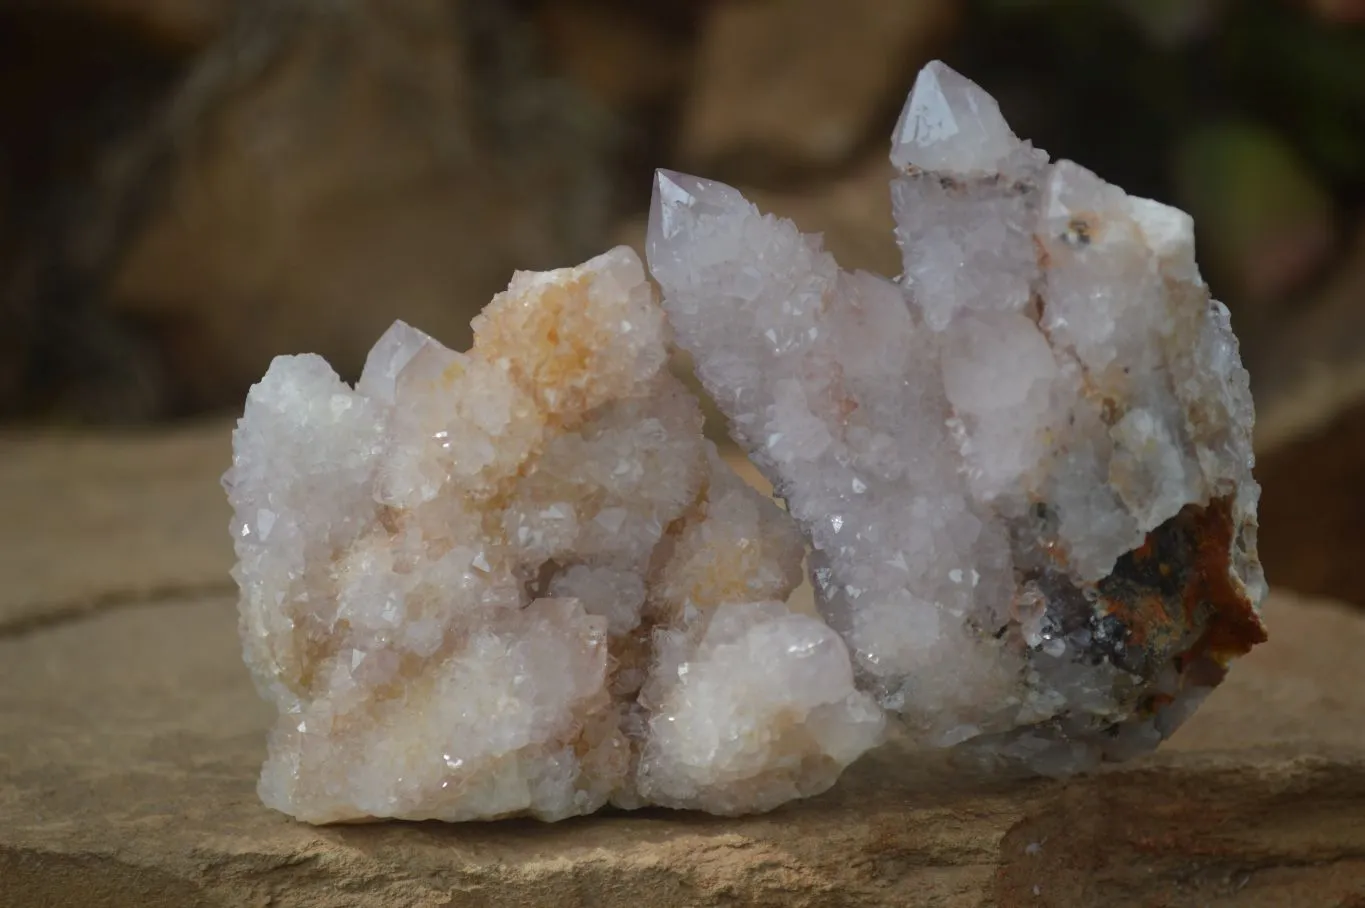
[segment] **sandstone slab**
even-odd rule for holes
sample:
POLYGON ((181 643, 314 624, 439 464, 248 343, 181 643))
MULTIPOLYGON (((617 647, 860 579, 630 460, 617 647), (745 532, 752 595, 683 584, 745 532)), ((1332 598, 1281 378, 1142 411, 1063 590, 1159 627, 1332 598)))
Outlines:
POLYGON ((982 780, 934 764, 902 769, 892 778, 875 759, 854 770, 829 794, 758 817, 730 820, 662 810, 611 814, 547 825, 532 821, 309 827, 262 807, 254 790, 272 710, 255 695, 240 659, 230 587, 227 507, 216 481, 230 456, 227 424, 151 436, 7 438, 1 440, 0 631, 0 906, 418 906, 730 906, 1037 905, 1194 906, 1365 905, 1365 667, 1365 617, 1334 604, 1276 594, 1265 607, 1271 640, 1243 659, 1190 723, 1152 758, 1065 784, 982 780))
POLYGON ((231 587, 227 573, 234 557, 226 528, 230 512, 216 479, 230 463, 230 425, 226 421, 150 435, 133 433, 115 436, 89 434, 0 435, 0 578, 0 638, 33 624, 54 620, 98 606, 231 587))
POLYGON ((1280 595, 1266 605, 1271 641, 1247 656, 1168 747, 1151 759, 1067 783, 988 781, 935 765, 900 769, 893 777, 873 758, 827 795, 765 815, 735 820, 658 810, 602 815, 549 825, 526 821, 455 825, 394 823, 318 828, 299 824, 261 806, 253 790, 271 710, 257 700, 240 662, 231 599, 211 597, 122 608, 0 640, 0 905, 198 906, 695 906, 1084 905, 1244 906, 1365 904, 1365 717, 1365 619, 1338 606, 1280 595))

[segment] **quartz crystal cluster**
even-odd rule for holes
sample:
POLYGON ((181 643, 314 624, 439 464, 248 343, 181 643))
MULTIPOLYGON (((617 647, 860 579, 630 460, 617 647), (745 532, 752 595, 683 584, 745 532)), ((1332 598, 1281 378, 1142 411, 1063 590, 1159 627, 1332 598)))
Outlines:
POLYGON ((1056 774, 1154 749, 1222 679, 1230 661, 1262 640, 1249 389, 1225 307, 1211 299, 1195 265, 1191 219, 1016 139, 986 92, 937 62, 921 72, 892 138, 893 206, 905 271, 897 280, 842 270, 819 243, 720 184, 661 170, 655 184, 647 257, 665 296, 662 307, 635 254, 621 247, 571 270, 518 274, 474 322, 475 345, 462 355, 400 321, 377 342, 354 389, 317 356, 280 356, 249 394, 228 474, 245 661, 278 713, 259 787, 264 802, 310 823, 386 818, 466 820, 523 814, 553 820, 612 806, 655 804, 730 814, 764 810, 823 790, 889 731, 913 747, 951 747, 1056 774), (739 480, 703 437, 700 404, 666 367, 672 331, 786 511, 739 480), (807 550, 819 616, 788 605, 807 550))
POLYGON ((570 270, 519 274, 476 320, 474 348, 461 355, 400 321, 378 340, 354 389, 317 356, 280 356, 250 393, 235 434, 233 466, 223 480, 232 504, 244 656, 264 696, 279 708, 258 790, 266 803, 310 823, 393 817, 452 821, 525 814, 552 821, 614 805, 658 804, 727 814, 761 810, 829 788, 843 768, 882 737, 884 714, 869 694, 855 690, 851 659, 842 639, 817 616, 792 611, 784 602, 802 577, 803 542, 789 516, 734 475, 703 437, 699 403, 666 369, 668 325, 637 256, 623 247, 570 270))
POLYGON ((1149 750, 1170 734, 1222 677, 1229 661, 1265 638, 1257 609, 1266 589, 1256 557, 1251 397, 1225 307, 1211 299, 1195 265, 1192 220, 1177 209, 1129 195, 1074 162, 1058 161, 1014 136, 990 95, 941 63, 921 71, 892 138, 894 229, 905 267, 898 280, 842 271, 816 238, 761 212, 729 186, 661 170, 656 177, 647 254, 673 328, 738 439, 799 521, 813 548, 812 575, 820 610, 853 651, 859 682, 924 746, 958 745, 1061 774, 1149 750))

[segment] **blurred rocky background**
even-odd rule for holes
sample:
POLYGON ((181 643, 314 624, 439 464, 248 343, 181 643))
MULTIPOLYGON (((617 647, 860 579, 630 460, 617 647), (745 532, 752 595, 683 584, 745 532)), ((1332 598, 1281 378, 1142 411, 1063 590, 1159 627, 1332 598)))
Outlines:
POLYGON ((642 243, 651 168, 670 165, 727 181, 826 240, 845 265, 897 272, 886 190, 888 133, 918 67, 941 56, 995 93, 1017 132, 1137 193, 1176 204, 1196 215, 1204 275, 1232 309, 1261 409, 1262 550, 1273 583, 1363 601, 1353 556, 1365 549, 1365 1, 1342 0, 0 0, 0 420, 15 425, 143 426, 233 410, 275 353, 315 350, 353 378, 371 341, 398 316, 459 347, 468 341, 468 320, 517 270, 570 265, 617 242, 642 243))

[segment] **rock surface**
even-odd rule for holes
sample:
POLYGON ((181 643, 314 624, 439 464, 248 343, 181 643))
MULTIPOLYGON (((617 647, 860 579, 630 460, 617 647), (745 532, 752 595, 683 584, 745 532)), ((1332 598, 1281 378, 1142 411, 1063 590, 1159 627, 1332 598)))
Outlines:
POLYGON ((0 636, 101 606, 230 589, 231 550, 222 537, 222 525, 231 513, 218 490, 203 477, 223 470, 230 461, 228 427, 216 423, 150 435, 134 433, 112 436, 89 433, 25 435, 12 431, 0 437, 0 510, 6 520, 0 548, 0 636))
POLYGON ((893 133, 891 160, 903 172, 890 186, 904 271, 897 282, 841 269, 816 238, 761 212, 729 186, 660 170, 648 233, 648 258, 679 340, 739 441, 787 503, 812 543, 811 569, 822 613, 855 653, 862 681, 918 742, 946 747, 969 741, 986 754, 1056 774, 1150 750, 1171 734, 1223 677, 1229 661, 1265 639, 1256 611, 1266 587, 1256 553, 1257 484, 1251 475, 1253 404, 1226 308, 1211 299, 1194 261, 1193 224, 1187 215, 1154 201, 1133 198, 1071 161, 1056 161, 1013 135, 993 97, 937 61, 922 69, 893 133))
MULTIPOLYGON (((184 581, 183 563, 219 564, 223 595, 141 600, 119 573, 86 572, 92 612, 47 609, 71 589, 55 570, 9 593, 25 612, 47 617, 0 633, 0 905, 116 908, 418 906, 545 906, 549 908, 743 906, 1076 906, 1200 908, 1365 904, 1365 684, 1358 653, 1365 644, 1365 617, 1330 603, 1273 595, 1264 610, 1272 640, 1252 653, 1156 758, 1068 782, 990 783, 927 766, 891 786, 856 768, 830 793, 760 817, 732 820, 666 810, 603 815, 548 826, 521 820, 465 825, 389 823, 362 827, 307 827, 262 806, 253 790, 272 716, 243 671, 226 571, 232 557, 218 484, 228 427, 210 425, 193 431, 115 440, 8 439, 6 465, 5 503, 52 499, 82 473, 90 480, 82 494, 141 501, 116 523, 125 537, 143 541, 123 551, 145 589, 168 591, 184 581), (96 463, 125 464, 97 478, 96 463), (171 451, 202 451, 204 457, 166 456, 171 451), (180 492, 163 492, 169 474, 180 492), (200 495, 206 507, 182 507, 200 495)), ((102 550, 119 539, 95 511, 72 507, 65 519, 0 525, 0 553, 24 548, 30 561, 100 566, 102 550)), ((10 582, 23 573, 10 561, 3 572, 10 582)))
POLYGON ((1051 906, 1359 906, 1365 898, 1365 680, 1356 655, 1365 644, 1365 619, 1331 604, 1274 597, 1265 610, 1273 640, 1250 655, 1158 758, 1069 782, 989 783, 930 765, 890 782, 875 763, 850 772, 833 792, 761 817, 731 820, 662 810, 599 816, 550 825, 521 821, 461 825, 396 823, 318 828, 296 823, 260 805, 253 788, 271 710, 258 699, 241 667, 232 599, 221 597, 130 607, 0 640, 0 905, 93 905, 111 908, 398 906, 604 906, 1051 906))

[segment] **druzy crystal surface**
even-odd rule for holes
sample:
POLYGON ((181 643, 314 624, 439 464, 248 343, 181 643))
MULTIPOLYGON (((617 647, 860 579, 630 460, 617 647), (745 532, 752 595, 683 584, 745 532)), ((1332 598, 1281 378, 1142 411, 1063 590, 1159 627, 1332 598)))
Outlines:
POLYGON ((526 814, 550 821, 615 805, 661 804, 727 814, 761 810, 823 790, 883 733, 883 713, 870 696, 857 690, 845 642, 816 616, 794 612, 783 603, 802 577, 803 542, 787 514, 733 475, 704 437, 698 401, 665 369, 669 328, 637 256, 623 247, 570 270, 519 274, 476 320, 474 348, 464 355, 399 322, 377 342, 354 389, 317 356, 279 356, 249 395, 225 483, 232 505, 244 655, 260 690, 279 710, 258 790, 266 804, 311 823, 382 818, 465 820, 526 814))
POLYGON ((1226 308, 1212 300, 1195 264, 1192 219, 1178 210, 1127 194, 1075 163, 1057 160, 1015 137, 989 94, 939 62, 922 70, 893 135, 892 160, 900 172, 890 188, 904 271, 897 280, 841 270, 816 238, 756 209, 729 186, 662 170, 657 176, 648 240, 648 260, 677 335, 739 440, 799 521, 814 550, 810 564, 820 610, 854 652, 858 679, 921 745, 971 744, 972 748, 1060 774, 1149 750, 1167 737, 1221 679, 1230 660, 1265 638, 1257 610, 1265 588, 1255 549, 1257 486, 1252 476, 1252 401, 1226 308))

